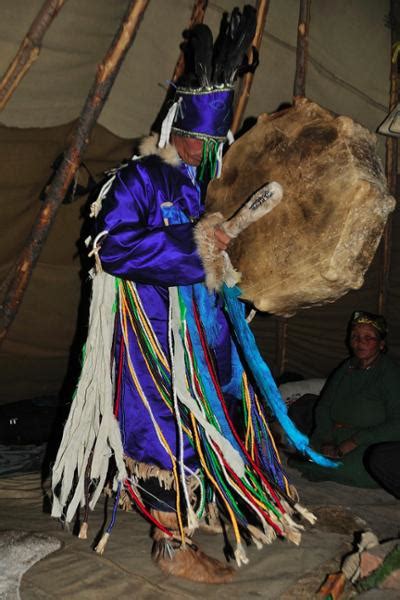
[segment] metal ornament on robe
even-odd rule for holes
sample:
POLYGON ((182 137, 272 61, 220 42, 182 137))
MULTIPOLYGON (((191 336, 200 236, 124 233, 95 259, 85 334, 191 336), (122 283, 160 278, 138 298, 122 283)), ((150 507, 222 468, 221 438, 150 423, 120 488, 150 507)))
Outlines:
POLYGON ((244 198, 248 197, 266 181, 277 180, 282 185, 284 196, 282 201, 269 215, 250 225, 229 247, 229 254, 232 264, 242 275, 240 286, 243 298, 260 310, 284 316, 291 316, 299 309, 334 301, 352 289, 358 289, 363 283, 365 273, 372 260, 389 214, 394 209, 395 201, 389 194, 383 169, 376 151, 376 136, 348 117, 337 116, 306 99, 300 99, 293 107, 270 116, 265 114, 259 117, 256 125, 238 140, 225 155, 221 178, 210 183, 207 190, 206 209, 208 213, 219 212, 227 219, 238 210, 244 198))

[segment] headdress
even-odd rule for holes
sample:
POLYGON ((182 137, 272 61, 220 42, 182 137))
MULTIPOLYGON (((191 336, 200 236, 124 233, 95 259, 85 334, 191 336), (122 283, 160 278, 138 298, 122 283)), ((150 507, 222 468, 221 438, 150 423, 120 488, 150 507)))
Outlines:
POLYGON ((374 314, 369 312, 361 311, 355 311, 352 316, 350 324, 352 328, 353 327, 358 324, 367 324, 372 326, 379 332, 382 339, 386 337, 387 331, 387 324, 385 318, 381 315, 374 314))
POLYGON ((211 176, 219 175, 222 157, 222 148, 225 141, 231 137, 230 130, 233 114, 234 82, 238 76, 257 66, 248 64, 246 54, 254 35, 256 26, 256 11, 252 6, 246 5, 242 13, 236 7, 229 16, 226 12, 222 20, 218 37, 214 44, 211 31, 205 24, 199 24, 184 33, 183 51, 185 56, 185 72, 177 84, 175 92, 174 102, 162 124, 159 146, 163 147, 168 142, 171 131, 179 135, 198 138, 204 140, 201 170, 203 173, 207 163, 210 167, 211 176))

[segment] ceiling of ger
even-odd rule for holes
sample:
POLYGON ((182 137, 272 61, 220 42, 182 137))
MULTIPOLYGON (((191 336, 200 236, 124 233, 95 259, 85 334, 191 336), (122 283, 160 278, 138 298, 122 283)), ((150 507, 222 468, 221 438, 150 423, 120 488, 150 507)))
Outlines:
MULTIPOLYGON (((385 115, 388 101, 390 32, 383 24, 389 11, 389 0, 378 2, 374 0, 336 0, 334 10, 330 0, 320 0, 312 4, 308 68, 306 92, 309 97, 337 113, 349 115, 374 131, 385 115)), ((117 29, 128 4, 128 0, 88 0, 83 3, 78 0, 68 0, 46 34, 40 56, 21 83, 0 117, 4 125, 23 127, 48 127, 71 121, 78 116, 94 78, 97 63, 101 61, 117 29)), ((194 0, 151 0, 133 45, 127 57, 99 120, 102 125, 120 137, 131 138, 147 133, 163 100, 167 83, 173 72, 178 55, 182 32, 189 21, 194 0)), ((274 111, 282 102, 291 102, 295 67, 295 54, 299 0, 271 0, 260 55, 261 63, 256 75, 247 109, 246 116, 274 111)), ((2 0, 0 25, 0 72, 4 72, 42 4, 42 0, 2 0)), ((216 33, 222 11, 238 3, 231 0, 209 1, 205 21, 216 33)))

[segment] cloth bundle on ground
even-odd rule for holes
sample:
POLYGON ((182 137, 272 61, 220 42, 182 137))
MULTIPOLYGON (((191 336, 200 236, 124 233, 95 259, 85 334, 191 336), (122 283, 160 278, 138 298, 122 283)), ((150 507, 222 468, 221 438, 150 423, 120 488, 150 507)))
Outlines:
POLYGON ((330 574, 321 587, 318 594, 320 598, 336 600, 353 595, 355 590, 358 594, 377 588, 387 590, 400 590, 400 540, 396 539, 380 543, 376 535, 371 531, 364 531, 361 535, 356 551, 346 556, 343 561, 340 572, 330 574), (355 588, 350 588, 350 581, 355 588))

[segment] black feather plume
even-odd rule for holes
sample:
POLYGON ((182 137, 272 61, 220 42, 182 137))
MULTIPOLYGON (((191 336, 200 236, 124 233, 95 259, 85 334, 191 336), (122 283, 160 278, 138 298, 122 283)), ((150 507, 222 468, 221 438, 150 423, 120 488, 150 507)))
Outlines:
POLYGON ((210 28, 203 24, 197 24, 191 29, 183 33, 186 40, 183 49, 185 56, 185 83, 199 87, 205 87, 210 86, 212 73, 213 37, 210 28))
POLYGON ((213 46, 213 37, 209 27, 203 24, 197 24, 191 29, 185 31, 183 35, 185 40, 182 46, 185 58, 185 71, 178 84, 187 87, 207 87, 217 84, 232 84, 237 75, 248 70, 246 54, 256 31, 256 8, 246 4, 241 14, 240 8, 235 7, 231 14, 224 13, 220 26, 220 30, 216 41, 213 46))
POLYGON ((233 9, 229 20, 226 14, 221 23, 220 31, 214 47, 213 64, 213 79, 214 83, 233 83, 238 71, 244 60, 248 49, 254 36, 256 28, 256 11, 254 7, 246 5, 243 10, 243 15, 238 8, 233 9))
POLYGON ((214 45, 213 58, 213 83, 223 83, 223 73, 225 60, 228 52, 230 41, 230 22, 228 13, 224 13, 221 20, 219 33, 214 45))

